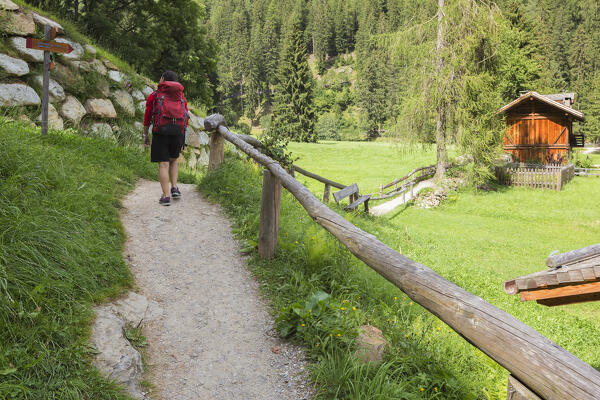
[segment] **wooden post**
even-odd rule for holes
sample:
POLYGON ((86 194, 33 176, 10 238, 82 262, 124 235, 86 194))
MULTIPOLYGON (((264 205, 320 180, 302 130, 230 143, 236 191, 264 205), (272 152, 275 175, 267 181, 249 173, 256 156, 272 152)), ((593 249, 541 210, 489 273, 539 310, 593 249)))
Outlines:
POLYGON ((208 169, 209 173, 218 167, 224 160, 224 138, 218 131, 219 126, 225 126, 224 116, 218 114, 214 114, 207 117, 204 121, 204 125, 207 132, 211 132, 209 144, 209 162, 208 169))
MULTIPOLYGON (((44 51, 43 76, 42 99, 41 131, 43 136, 46 136, 48 131, 48 115, 49 93, 49 82, 50 60, 50 51, 44 51)), ((51 27, 47 23, 44 27, 44 40, 51 40, 51 27)))
POLYGON ((210 146, 209 155, 209 162, 208 169, 209 173, 215 169, 223 162, 224 158, 224 139, 221 134, 215 131, 210 134, 209 148, 210 146))
POLYGON ((261 206, 259 232, 258 251, 260 257, 264 259, 270 259, 274 257, 276 247, 278 240, 278 232, 280 208, 280 203, 282 187, 281 182, 277 177, 273 176, 269 170, 265 169, 263 172, 263 181, 261 206))
POLYGON ((524 385, 517 379, 513 376, 509 375, 508 379, 507 392, 507 400, 543 400, 535 394, 524 385))
POLYGON ((323 199, 323 203, 327 204, 329 201, 331 188, 329 184, 326 183, 324 189, 323 199))

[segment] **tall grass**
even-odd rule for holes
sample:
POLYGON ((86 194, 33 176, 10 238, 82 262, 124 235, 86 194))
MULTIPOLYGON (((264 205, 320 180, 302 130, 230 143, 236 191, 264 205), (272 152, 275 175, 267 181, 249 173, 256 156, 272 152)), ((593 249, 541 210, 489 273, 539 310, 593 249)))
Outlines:
POLYGON ((122 399, 127 398, 118 388, 100 377, 89 361, 93 351, 87 341, 90 328, 92 303, 121 293, 132 284, 132 277, 122 257, 124 237, 118 214, 121 196, 131 189, 138 177, 155 178, 155 169, 142 152, 117 146, 106 141, 81 137, 53 130, 43 139, 37 129, 0 118, 0 399, 122 399))

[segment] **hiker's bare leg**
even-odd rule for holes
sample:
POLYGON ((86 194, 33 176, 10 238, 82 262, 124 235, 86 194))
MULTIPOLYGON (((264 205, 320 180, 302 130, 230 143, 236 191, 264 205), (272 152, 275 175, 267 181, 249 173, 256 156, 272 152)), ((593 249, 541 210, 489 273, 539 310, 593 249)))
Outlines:
POLYGON ((170 162, 159 162, 159 179, 163 193, 164 197, 168 197, 170 196, 169 185, 169 178, 170 162))
POLYGON ((171 187, 177 187, 178 171, 178 159, 176 158, 170 158, 169 165, 169 172, 171 183, 171 187))

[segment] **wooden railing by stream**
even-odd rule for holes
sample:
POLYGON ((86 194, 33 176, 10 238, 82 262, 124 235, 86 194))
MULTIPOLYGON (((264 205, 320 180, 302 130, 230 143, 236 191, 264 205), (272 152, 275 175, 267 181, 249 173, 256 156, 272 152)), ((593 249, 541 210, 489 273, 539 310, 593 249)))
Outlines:
POLYGON ((259 255, 268 258, 273 257, 276 248, 279 217, 279 202, 282 185, 294 196, 316 222, 333 235, 358 258, 400 289, 416 302, 437 316, 459 334, 509 371, 509 400, 541 398, 547 400, 576 399, 581 400, 600 399, 600 372, 510 315, 448 281, 429 268, 403 256, 380 241, 374 236, 360 229, 319 201, 312 193, 289 174, 283 167, 248 143, 240 136, 229 131, 221 115, 213 115, 205 119, 205 128, 211 133, 210 144, 211 149, 209 171, 217 167, 223 159, 223 139, 227 140, 265 168, 263 172, 263 185, 259 239, 259 255))
POLYGON ((414 169, 404 177, 395 180, 385 185, 381 185, 379 195, 378 197, 372 197, 371 200, 381 200, 397 196, 401 194, 405 195, 410 189, 411 193, 411 197, 415 185, 424 180, 432 178, 434 176, 436 169, 436 165, 423 167, 414 169), (391 190, 385 192, 385 190, 392 187, 395 187, 391 190))

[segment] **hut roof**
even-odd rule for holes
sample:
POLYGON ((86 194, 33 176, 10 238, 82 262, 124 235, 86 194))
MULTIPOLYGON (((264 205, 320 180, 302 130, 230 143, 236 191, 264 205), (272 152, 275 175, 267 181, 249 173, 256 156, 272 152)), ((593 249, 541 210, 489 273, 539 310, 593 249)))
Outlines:
POLYGON ((600 244, 590 246, 569 252, 549 257, 545 262, 551 269, 516 278, 505 282, 503 287, 508 295, 520 293, 522 301, 535 300, 542 304, 551 306, 586 301, 600 300, 600 244))
POLYGON ((497 112, 497 114, 504 113, 526 101, 529 98, 534 98, 559 110, 571 115, 576 119, 581 121, 584 120, 584 114, 581 112, 574 109, 567 105, 562 104, 561 102, 566 99, 571 99, 571 105, 576 95, 573 93, 567 93, 552 95, 542 95, 534 91, 530 91, 522 95, 515 100, 501 108, 497 112), (562 101, 560 102, 556 101, 557 100, 562 101))

